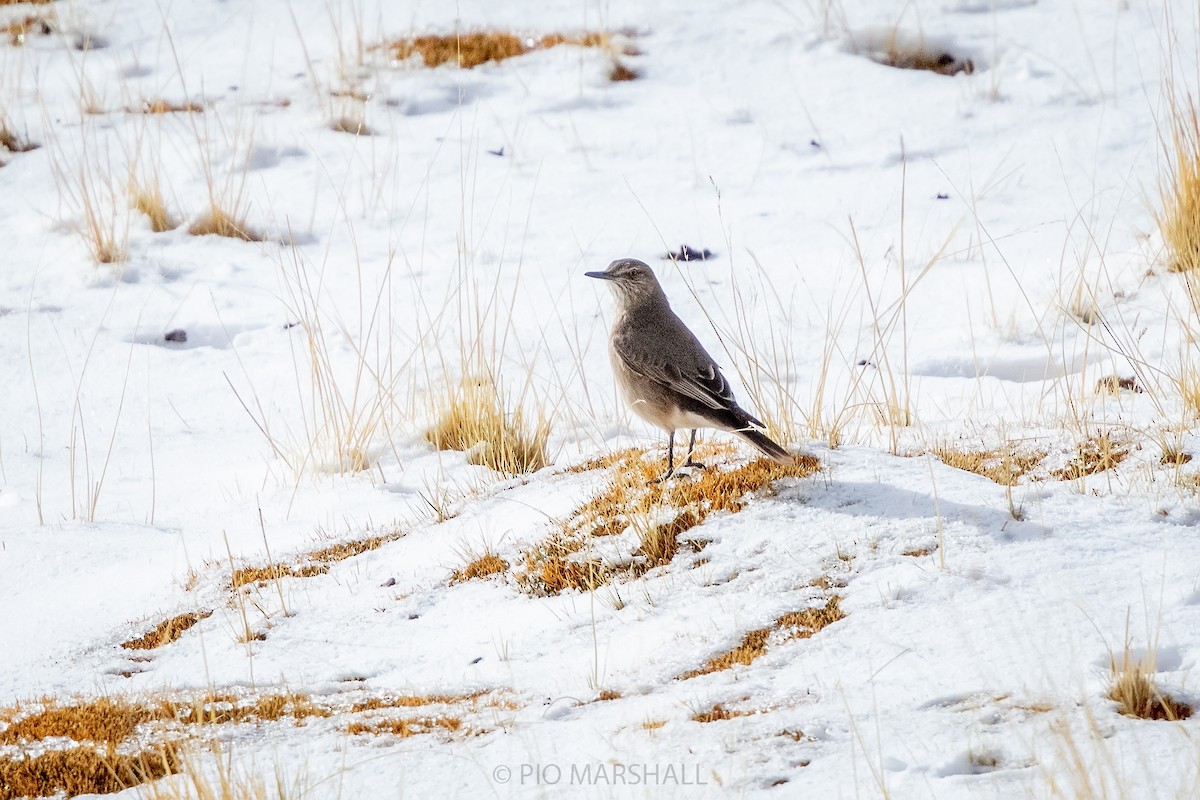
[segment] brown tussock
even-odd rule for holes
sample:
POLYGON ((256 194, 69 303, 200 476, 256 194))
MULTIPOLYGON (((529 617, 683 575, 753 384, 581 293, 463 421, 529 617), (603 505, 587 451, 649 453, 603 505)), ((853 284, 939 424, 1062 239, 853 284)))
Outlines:
POLYGON ((262 235, 250 227, 244 220, 233 217, 219 209, 215 208, 189 226, 188 233, 195 236, 214 235, 251 242, 261 242, 267 240, 262 235))
MULTIPOLYGON (((28 15, 23 18, 11 21, 4 25, 3 29, 7 35, 11 45, 15 47, 24 45, 29 35, 34 34, 45 36, 54 32, 56 28, 47 18, 35 15, 28 15)), ((0 0, 0 6, 16 4, 11 0, 0 0)), ((43 4, 53 0, 38 0, 34 5, 43 4)))
POLYGON ((749 716, 757 714, 757 711, 747 710, 733 710, 727 709, 723 704, 715 704, 711 709, 694 713, 691 720, 701 723, 708 723, 727 720, 739 717, 749 716))
POLYGON ((358 136, 374 136, 375 132, 363 121, 349 117, 339 117, 330 124, 330 127, 333 131, 347 133, 358 136))
MULTIPOLYGON (((819 462, 812 456, 798 456, 793 464, 785 465, 763 458, 729 469, 709 468, 687 477, 658 483, 650 483, 665 471, 665 462, 645 459, 645 450, 634 448, 597 458, 569 469, 576 474, 593 469, 609 469, 613 476, 608 486, 576 509, 557 534, 525 555, 525 572, 516 577, 525 588, 537 594, 555 594, 570 588, 588 592, 620 573, 638 577, 671 561, 686 542, 694 552, 703 547, 682 538, 683 533, 703 523, 709 514, 721 511, 735 513, 742 510, 753 496, 769 494, 776 480, 809 476, 819 469, 819 462), (641 544, 632 563, 619 569, 592 562, 581 562, 573 555, 585 549, 589 538, 620 534, 630 526, 637 530, 641 544), (679 510, 669 522, 657 524, 648 523, 662 506, 679 510)), ((723 443, 697 446, 696 457, 702 461, 713 456, 728 458, 736 450, 723 443)))
MULTIPOLYGON (((1169 254, 1168 271, 1190 273, 1200 265, 1200 122, 1194 100, 1190 95, 1182 99, 1172 92, 1170 99, 1170 141, 1163 141, 1166 168, 1159 180, 1160 211, 1156 215, 1156 220, 1169 254)), ((1195 302, 1197 287, 1189 279, 1187 287, 1195 302)))
POLYGON ((11 720, 9 726, 0 733, 0 744, 13 744, 55 737, 65 737, 77 742, 93 742, 111 745, 119 744, 131 736, 139 725, 160 718, 153 709, 131 701, 103 698, 62 705, 50 697, 41 701, 42 709, 25 714, 21 705, 0 712, 0 718, 11 720))
POLYGON ((449 583, 457 583, 469 580, 483 579, 493 575, 506 572, 510 566, 508 562, 493 553, 487 553, 482 556, 473 560, 463 568, 454 572, 449 583))
POLYGON ((1000 485, 1013 486, 1024 476, 1039 466, 1048 454, 1041 450, 1027 451, 1008 445, 994 449, 962 450, 947 445, 929 450, 948 466, 980 475, 1000 485))
POLYGON ((952 76, 959 73, 972 74, 976 67, 972 60, 958 57, 948 51, 928 49, 923 43, 918 42, 914 43, 902 41, 897 36, 890 36, 886 48, 871 54, 873 60, 886 66, 903 69, 927 71, 946 76, 952 76))
POLYGON ((597 699, 599 701, 610 701, 619 699, 623 696, 620 692, 613 690, 607 690, 607 689, 599 692, 597 699))
POLYGON ((211 616, 212 611, 204 611, 181 614, 161 622, 151 630, 139 637, 124 642, 120 645, 126 649, 148 650, 157 648, 175 641, 187 630, 202 620, 211 616))
POLYGON ((426 438, 436 449, 466 451, 468 463, 487 467, 509 476, 531 473, 543 468, 548 464, 545 450, 550 431, 548 422, 541 420, 530 428, 519 409, 510 416, 505 413, 498 390, 488 381, 468 382, 444 402, 444 410, 435 425, 426 432, 426 438))
POLYGON ((752 630, 744 635, 739 645, 710 659, 703 667, 685 674, 683 680, 731 668, 736 665, 748 665, 766 653, 773 633, 782 633, 785 640, 808 638, 833 623, 845 618, 845 614, 840 608, 840 597, 834 594, 822 608, 810 608, 785 614, 777 618, 772 626, 752 630))
POLYGON ((935 551, 933 547, 918 547, 905 550, 902 553, 903 556, 914 557, 923 557, 931 554, 935 551))
POLYGON ((344 541, 298 555, 294 563, 277 562, 273 564, 241 567, 233 571, 230 588, 236 589, 249 584, 260 585, 283 578, 308 578, 326 574, 330 565, 376 549, 403 536, 404 531, 397 531, 344 541))
POLYGON ((14 757, 10 756, 0 757, 0 796, 5 798, 90 795, 113 793, 176 773, 181 770, 177 743, 169 742, 128 754, 121 754, 109 747, 105 752, 86 746, 46 751, 34 756, 14 757))
POLYGON ((152 231, 159 233, 170 231, 178 227, 180 223, 167 210, 161 191, 156 184, 149 187, 133 187, 133 197, 134 207, 149 219, 152 231))
POLYGON ((12 153, 24 153, 39 149, 40 145, 22 137, 10 129, 9 127, 0 125, 0 146, 12 153))
POLYGON ((1111 682, 1108 697, 1116 703, 1118 712, 1126 716, 1149 720, 1176 721, 1187 719, 1193 715, 1193 707, 1160 691, 1153 678, 1153 674, 1126 654, 1120 666, 1113 661, 1111 682))
POLYGON ((328 566, 321 564, 309 564, 301 566, 293 566, 282 562, 263 566, 253 566, 238 568, 232 573, 231 588, 236 589, 249 584, 263 585, 270 581, 278 580, 286 577, 295 578, 306 578, 324 574, 328 571, 328 566))
POLYGON ((378 548, 385 544, 398 539, 405 535, 400 530, 395 532, 350 540, 332 545, 306 554, 305 558, 310 561, 325 563, 338 562, 378 548))
POLYGON ((537 38, 523 38, 507 31, 478 31, 451 35, 425 35, 397 40, 383 45, 396 61, 406 61, 416 56, 420 57, 425 67, 432 68, 448 63, 454 64, 463 69, 471 69, 487 63, 495 63, 532 52, 562 45, 568 45, 602 49, 609 53, 614 63, 608 75, 612 81, 634 80, 639 74, 617 62, 617 55, 637 55, 638 51, 630 45, 618 45, 611 34, 606 32, 587 32, 576 35, 553 33, 537 38))
POLYGON ((206 110, 201 104, 189 101, 181 103, 177 103, 161 99, 144 101, 140 110, 141 113, 151 115, 177 113, 202 113, 206 110))
POLYGON ((1074 480, 1086 476, 1101 473, 1117 466, 1132 452, 1128 442, 1117 440, 1106 434, 1088 438, 1077 446, 1077 455, 1063 467, 1050 473, 1058 480, 1074 480))
POLYGON ((648 731, 658 730, 666 725, 666 720, 647 720, 641 723, 641 727, 648 731))
POLYGON ((466 732, 460 718, 444 716, 433 716, 382 720, 367 722, 353 722, 344 729, 351 735, 370 734, 375 735, 385 734, 406 738, 417 735, 444 731, 450 733, 466 732))
POLYGON ((411 695, 389 696, 371 698, 354 704, 351 708, 351 712, 359 712, 395 708, 412 708, 438 704, 445 705, 474 704, 489 693, 484 691, 477 691, 472 693, 453 695, 411 695))

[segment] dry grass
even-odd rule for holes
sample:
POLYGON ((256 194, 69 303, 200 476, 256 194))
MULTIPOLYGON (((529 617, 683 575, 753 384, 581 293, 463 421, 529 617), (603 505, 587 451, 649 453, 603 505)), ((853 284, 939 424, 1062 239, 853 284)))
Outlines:
POLYGON ((110 749, 103 753, 87 746, 61 750, 52 750, 22 757, 0 757, 0 797, 8 798, 52 796, 62 794, 68 796, 114 793, 179 772, 180 764, 177 745, 169 743, 158 746, 149 747, 132 754, 122 754, 110 749))
POLYGON ((250 566, 239 568, 233 571, 231 579, 231 589, 237 589, 246 585, 264 585, 268 582, 286 578, 306 578, 324 574, 328 571, 328 566, 321 564, 310 564, 295 566, 283 563, 276 563, 262 566, 250 566))
POLYGON ((615 82, 637 79, 638 73, 618 61, 617 55, 638 55, 637 50, 629 45, 618 44, 613 35, 606 32, 588 32, 576 35, 550 34, 538 38, 522 37, 507 31, 477 31, 450 35, 426 35, 397 40, 383 45, 396 61, 404 61, 419 56, 426 68, 434 68, 449 62, 461 68, 469 69, 488 63, 495 63, 532 52, 562 45, 569 45, 599 49, 609 53, 612 62, 608 77, 615 82))
POLYGON ((471 580, 482 579, 506 572, 510 566, 508 562, 495 554, 489 552, 472 560, 462 568, 454 572, 450 579, 451 584, 471 580))
POLYGON ((681 678, 686 679, 728 669, 736 665, 748 665, 766 653, 773 637, 785 641, 808 638, 831 624, 844 618, 845 614, 840 608, 840 597, 834 594, 821 608, 810 608, 785 614, 777 618, 771 626, 752 630, 745 634, 737 646, 710 659, 703 667, 685 674, 681 678))
POLYGON ((1172 91, 1170 103, 1170 141, 1163 141, 1166 169, 1166 173, 1159 178, 1159 190, 1161 209, 1155 217, 1168 252, 1168 267, 1169 271, 1190 273, 1200 265, 1200 122, 1194 100, 1190 95, 1182 100, 1172 91))
POLYGON ((509 416, 505 413, 499 391, 490 381, 466 382, 440 405, 442 411, 435 425, 426 432, 426 438, 436 449, 466 451, 468 463, 488 467, 507 476, 512 476, 534 472, 547 466, 546 445, 550 430, 549 422, 543 418, 530 426, 519 409, 509 416))
POLYGON ((9 725, 0 734, 0 744, 14 744, 64 736, 78 743, 89 742, 116 745, 131 737, 138 726, 159 718, 154 709, 129 700, 102 698, 63 705, 48 697, 39 703, 40 709, 27 712, 21 705, 0 711, 0 719, 9 720, 9 725))
POLYGON ((641 723, 641 726, 644 730, 649 731, 657 730, 663 728, 666 724, 666 720, 647 720, 641 723))
POLYGON ((273 564, 245 566, 234 570, 231 579, 231 590, 247 585, 260 585, 284 578, 310 578, 327 573, 330 565, 376 549, 389 542, 397 540, 404 535, 404 531, 395 531, 336 543, 299 555, 293 563, 278 562, 273 564))
POLYGON ((751 716, 757 714, 757 711, 747 710, 732 710, 728 709, 723 705, 718 703, 712 706, 712 708, 705 711, 700 711, 694 714, 691 718, 693 721, 701 723, 708 723, 727 720, 739 717, 751 716))
POLYGON ((189 101, 188 102, 178 103, 161 99, 144 101, 141 106, 140 113, 152 115, 176 113, 202 113, 206 110, 201 104, 189 101))
POLYGON ((1115 375, 1105 376, 1097 381, 1096 392, 1110 395, 1117 396, 1123 391, 1131 391, 1135 393, 1144 393, 1144 389, 1140 385, 1135 377, 1123 377, 1115 375))
MULTIPOLYGON (((12 46, 21 46, 25 44, 29 35, 34 34, 45 36, 49 35, 55 31, 55 25, 47 18, 35 15, 27 15, 19 19, 8 22, 3 28, 12 46)), ((10 0, 0 0, 0 5, 14 4, 10 0)), ((46 3, 49 0, 41 0, 46 3)))
POLYGON ((931 547, 916 547, 907 549, 902 552, 902 556, 915 557, 924 557, 930 555, 934 552, 935 548, 931 547))
POLYGON ((374 697, 354 704, 350 709, 354 713, 384 709, 401 708, 413 708, 434 705, 452 705, 475 704, 489 694, 483 690, 470 693, 454 695, 406 695, 374 697))
POLYGON ((1048 454, 1042 450, 1025 450, 1009 445, 1000 448, 973 450, 961 450, 946 444, 929 450, 948 466, 980 475, 987 478, 1000 485, 1013 486, 1024 476, 1039 466, 1048 454))
POLYGON ((7 125, 0 125, 0 146, 12 153, 22 153, 39 149, 40 145, 29 140, 21 136, 14 131, 7 125))
POLYGON ((155 182, 148 185, 131 185, 131 192, 134 208, 149 219, 152 230, 157 233, 169 231, 178 227, 180 223, 167 209, 159 184, 155 182))
POLYGON ((1147 665, 1132 657, 1127 647, 1119 665, 1114 657, 1110 660, 1111 674, 1108 697, 1116 703, 1117 709, 1122 715, 1150 720, 1178 721, 1190 718, 1194 710, 1191 706, 1162 692, 1157 688, 1153 675, 1153 665, 1147 665))
POLYGON ((927 71, 942 75, 951 76, 961 73, 971 74, 976 70, 972 59, 959 57, 943 49, 929 47, 920 38, 912 39, 903 35, 894 29, 883 42, 877 42, 873 47, 863 47, 859 50, 878 63, 895 68, 927 71))
POLYGON ((1077 446, 1077 455, 1063 467, 1050 473, 1058 480, 1074 480, 1087 476, 1104 472, 1119 465, 1131 452, 1131 447, 1128 442, 1116 440, 1107 433, 1087 438, 1077 446))
POLYGON ((212 611, 204 611, 181 614, 161 622, 151 630, 139 637, 123 642, 121 646, 126 649, 148 650, 157 648, 175 641, 187 630, 202 620, 211 616, 212 611))
POLYGON ((351 723, 345 729, 350 735, 367 734, 377 735, 386 734, 404 738, 441 731, 452 733, 466 732, 461 719, 447 716, 434 716, 393 719, 351 723))
MULTIPOLYGON (((604 490, 580 506, 553 536, 525 554, 524 572, 517 576, 519 584, 535 594, 556 594, 569 589, 589 591, 610 581, 616 574, 638 576, 671 562, 684 545, 697 552, 704 545, 681 538, 684 533, 702 523, 712 512, 740 512, 753 496, 771 493, 775 480, 806 477, 819 470, 819 462, 811 456, 798 456, 794 464, 784 466, 763 458, 730 469, 708 468, 689 478, 649 484, 665 470, 665 462, 645 459, 645 450, 630 449, 572 468, 573 473, 593 469, 609 469, 613 478, 604 490), (631 527, 637 532, 640 544, 631 563, 618 569, 579 556, 592 538, 618 534, 631 527)), ((700 445, 696 457, 702 460, 715 456, 729 456, 733 448, 723 445, 700 445)))
POLYGON ((231 215, 218 207, 213 206, 209 212, 191 224, 188 229, 189 234, 198 236, 213 235, 253 242, 266 241, 265 237, 253 229, 242 219, 231 215))

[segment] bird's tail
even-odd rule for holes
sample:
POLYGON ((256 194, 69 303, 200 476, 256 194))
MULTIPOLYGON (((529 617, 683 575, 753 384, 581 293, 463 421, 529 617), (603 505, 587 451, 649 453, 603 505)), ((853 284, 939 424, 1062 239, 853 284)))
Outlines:
POLYGON ((765 455, 782 464, 789 465, 795 463, 795 458, 782 447, 766 435, 759 431, 748 427, 732 431, 737 435, 752 445, 765 455))

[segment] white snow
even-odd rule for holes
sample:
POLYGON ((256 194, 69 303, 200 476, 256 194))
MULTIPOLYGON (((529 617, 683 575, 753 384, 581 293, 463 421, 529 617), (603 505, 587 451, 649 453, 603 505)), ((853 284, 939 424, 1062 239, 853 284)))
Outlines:
MULTIPOLYGON (((482 714, 480 736, 353 737, 336 720, 238 729, 224 746, 248 772, 303 780, 306 797, 777 796, 781 797, 1190 796, 1200 779, 1195 723, 1128 719, 1107 699, 1110 655, 1153 660, 1159 687, 1188 702, 1200 647, 1200 469, 1159 463, 1165 445, 1195 456, 1197 423, 1175 380, 1195 369, 1197 316, 1154 223, 1170 121, 1167 88, 1200 93, 1196 8, 1170 0, 1120 2, 684 2, 401 3, 317 0, 161 3, 112 0, 0 7, 0 20, 53 13, 59 32, 0 47, 0 123, 41 148, 0 158, 0 707, 47 696, 148 695, 193 689, 442 694, 502 692, 515 706, 482 714), (629 446, 666 444, 619 405, 605 350, 613 298, 582 273, 628 255, 651 263, 680 314, 725 367, 750 411, 790 421, 823 470, 689 531, 704 551, 591 592, 536 598, 515 580, 523 557, 608 480, 565 468, 629 446), (530 418, 550 415, 549 468, 508 479, 424 440, 438 396, 482 373, 530 418), (638 80, 611 83, 604 52, 565 45, 469 70, 395 63, 375 44, 413 34, 508 28, 532 39, 549 32, 625 31, 638 80), (243 609, 229 590, 230 566, 294 560, 329 543, 396 531, 404 535, 311 576, 251 589, 245 612, 262 641, 241 642, 243 609), (681 678, 784 613, 821 605, 833 590, 847 616, 809 638, 776 637, 753 665, 681 678), (1008 442, 1048 453, 1044 466, 1009 489, 921 453, 941 445, 980 450, 1008 442), (888 67, 863 56, 883 30, 972 60, 974 71, 951 76, 888 67), (1117 468, 1069 481, 1054 477, 1085 439, 1103 434, 1131 452, 1117 468), (187 234, 207 208, 210 194, 241 209, 264 243, 187 234), (119 646, 167 617, 201 608, 215 613, 141 662, 119 646), (129 179, 156 180, 181 227, 159 234, 128 204, 129 179), (128 253, 124 263, 95 264, 81 234, 90 205, 128 253), (507 575, 451 584, 450 574, 486 551, 510 561, 507 575), (348 473, 332 423, 357 426, 370 469, 348 473), (370 137, 331 130, 333 119, 357 113, 360 93, 370 137), (712 260, 676 264, 660 257, 683 244, 714 251, 712 260), (155 100, 202 103, 203 113, 141 114, 155 100), (1108 375, 1135 377, 1145 392, 1095 390, 1108 375), (749 714, 702 724, 691 717, 716 705, 749 714), (908 401, 912 425, 893 422, 908 401)), ((614 565, 630 560, 638 539, 628 531, 587 554, 614 565)))

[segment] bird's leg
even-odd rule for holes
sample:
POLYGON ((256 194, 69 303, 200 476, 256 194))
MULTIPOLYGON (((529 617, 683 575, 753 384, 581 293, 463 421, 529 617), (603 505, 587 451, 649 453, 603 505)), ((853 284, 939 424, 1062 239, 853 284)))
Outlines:
POLYGON ((697 429, 692 429, 691 433, 689 446, 685 463, 680 466, 685 467, 695 467, 701 469, 706 469, 704 464, 693 460, 692 456, 695 445, 697 433, 697 429))
POLYGON ((668 457, 668 464, 667 469, 664 474, 649 482, 652 484, 661 483, 671 478, 674 474, 673 454, 674 432, 673 430, 669 432, 668 457))

